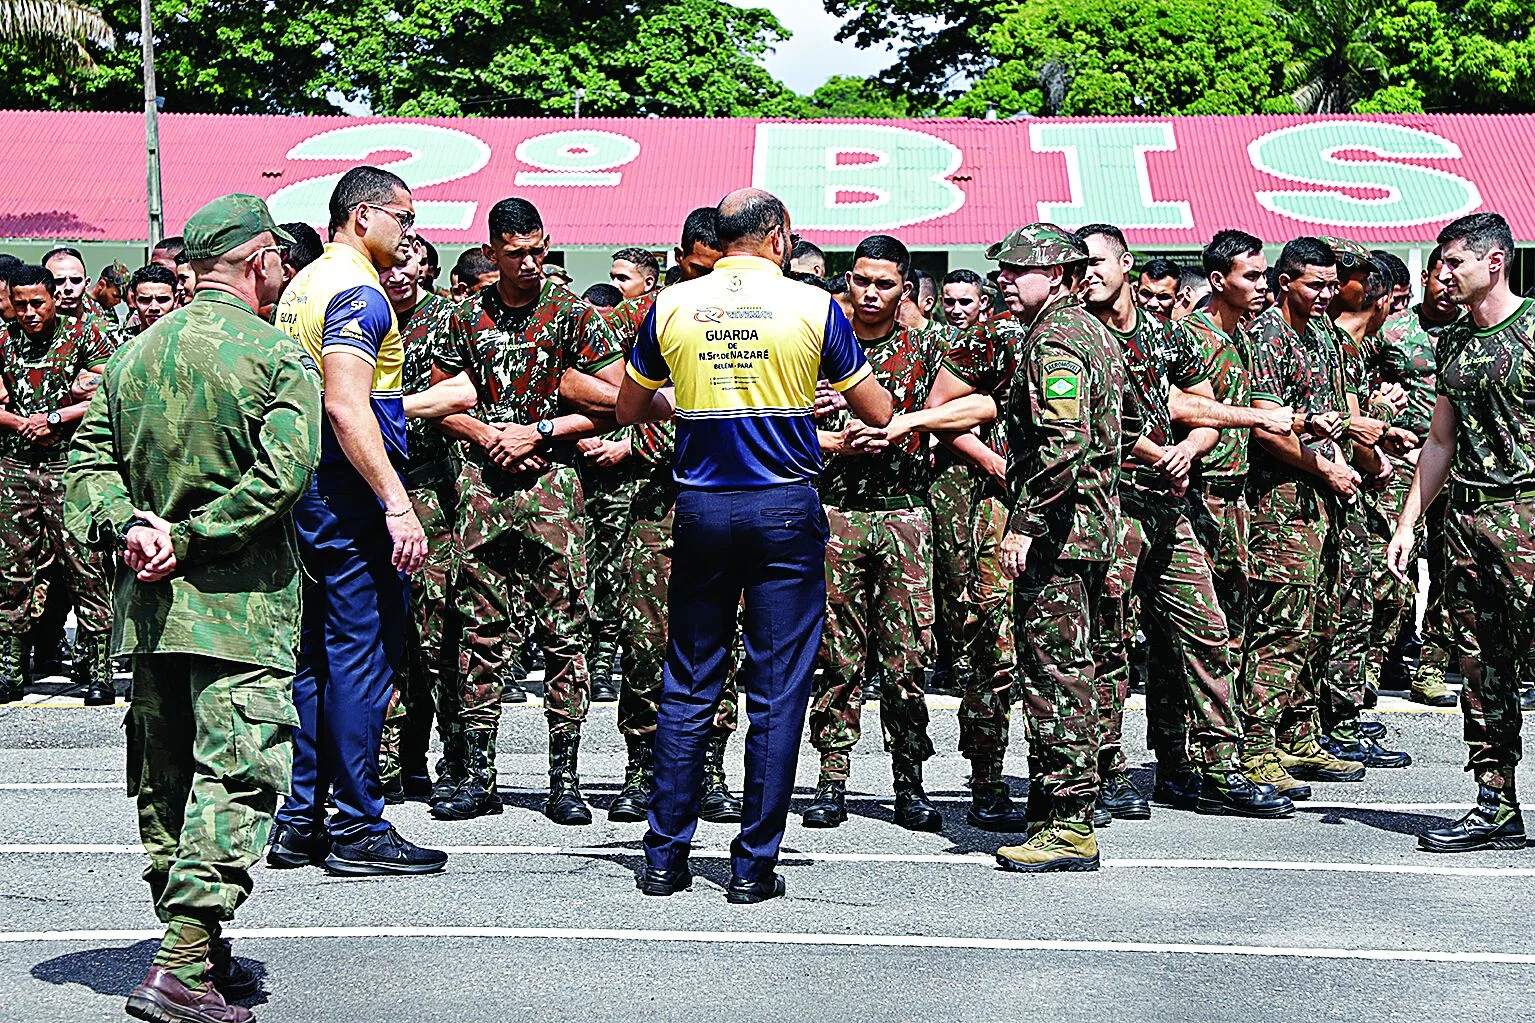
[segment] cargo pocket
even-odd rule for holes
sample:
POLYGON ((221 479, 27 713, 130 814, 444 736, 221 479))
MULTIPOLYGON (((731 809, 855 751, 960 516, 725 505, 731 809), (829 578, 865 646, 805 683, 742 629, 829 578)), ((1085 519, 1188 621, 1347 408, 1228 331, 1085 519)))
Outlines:
POLYGON ((291 730, 300 724, 297 712, 286 690, 267 686, 246 685, 232 689, 231 698, 234 709, 231 741, 232 761, 227 775, 264 787, 272 788, 285 795, 291 793, 292 753, 291 730))

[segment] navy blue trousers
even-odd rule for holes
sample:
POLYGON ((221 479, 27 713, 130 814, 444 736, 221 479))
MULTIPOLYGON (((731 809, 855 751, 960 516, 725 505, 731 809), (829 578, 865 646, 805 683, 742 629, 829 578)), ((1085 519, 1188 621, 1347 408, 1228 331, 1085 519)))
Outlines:
POLYGON ((743 595, 745 664, 740 678, 750 725, 746 740, 742 830, 731 846, 734 875, 752 881, 763 880, 776 866, 794 785, 800 743, 825 616, 825 552, 827 524, 817 491, 807 484, 746 491, 683 491, 676 501, 669 599, 669 636, 654 748, 655 787, 644 844, 648 864, 665 870, 684 866, 696 828, 707 737, 728 669, 743 595))
POLYGON ((294 510, 305 574, 302 627, 293 696, 301 724, 294 736, 292 792, 277 815, 277 821, 311 830, 324 823, 326 794, 334 792, 336 808, 327 825, 333 840, 350 841, 387 830, 378 764, 380 741, 395 674, 401 670, 408 605, 407 580, 391 566, 392 545, 381 506, 367 484, 351 470, 322 470, 294 510))

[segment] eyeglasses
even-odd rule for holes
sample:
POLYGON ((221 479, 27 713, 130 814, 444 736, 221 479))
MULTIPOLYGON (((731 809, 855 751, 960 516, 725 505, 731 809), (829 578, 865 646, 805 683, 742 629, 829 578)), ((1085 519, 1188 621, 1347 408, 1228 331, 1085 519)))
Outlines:
POLYGON ((416 213, 413 211, 397 209, 373 203, 364 202, 356 205, 376 209, 388 214, 396 220, 400 227, 402 232, 410 232, 416 220, 416 213))
POLYGON ((254 250, 248 258, 252 260, 259 261, 263 259, 266 253, 271 252, 276 252, 279 256, 279 260, 283 262, 287 261, 290 251, 290 246, 282 244, 274 244, 254 250))

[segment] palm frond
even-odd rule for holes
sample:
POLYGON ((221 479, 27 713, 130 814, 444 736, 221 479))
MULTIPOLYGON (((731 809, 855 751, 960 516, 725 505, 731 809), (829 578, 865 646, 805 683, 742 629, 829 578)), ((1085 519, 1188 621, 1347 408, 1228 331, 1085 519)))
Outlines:
POLYGON ((64 50, 75 49, 89 62, 89 53, 83 49, 86 43, 100 47, 111 47, 115 42, 115 33, 97 9, 67 0, 0 0, 0 39, 8 40, 27 39, 65 42, 64 50))

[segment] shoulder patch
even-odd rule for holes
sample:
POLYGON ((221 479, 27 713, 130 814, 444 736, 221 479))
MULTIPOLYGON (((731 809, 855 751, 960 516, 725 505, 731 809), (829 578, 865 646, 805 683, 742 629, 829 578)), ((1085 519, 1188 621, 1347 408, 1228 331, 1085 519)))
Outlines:
POLYGON ((298 354, 299 361, 306 369, 318 376, 321 371, 319 366, 307 351, 300 351, 298 354))

